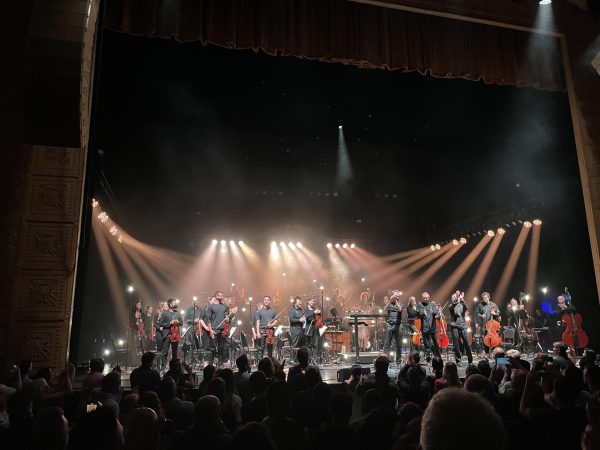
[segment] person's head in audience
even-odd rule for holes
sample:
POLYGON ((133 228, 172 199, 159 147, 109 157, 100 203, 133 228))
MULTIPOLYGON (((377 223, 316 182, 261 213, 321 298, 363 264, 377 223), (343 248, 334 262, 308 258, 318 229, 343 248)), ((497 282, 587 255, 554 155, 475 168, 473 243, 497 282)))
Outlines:
POLYGON ((575 390, 578 396, 580 391, 584 389, 585 387, 583 375, 583 371, 579 368, 572 364, 564 367, 564 375, 567 379, 571 388, 575 390))
POLYGON ((126 424, 129 416, 138 406, 139 399, 139 395, 135 393, 130 393, 122 398, 119 405, 119 420, 122 424, 126 424))
POLYGON ((288 384, 289 384, 292 390, 293 396, 295 397, 297 393, 301 392, 307 389, 306 378, 305 373, 301 372, 288 380, 288 384))
POLYGON ((18 366, 21 377, 21 378, 25 378, 26 377, 31 378, 32 372, 32 361, 28 359, 24 359, 20 361, 18 366))
POLYGON ((236 366, 238 369, 239 373, 250 372, 251 369, 249 363, 247 355, 245 353, 241 355, 236 359, 236 366))
POLYGON ((203 383, 208 383, 213 377, 216 371, 216 367, 211 364, 209 364, 203 368, 203 383))
POLYGON ((588 348, 586 348, 579 362, 579 366, 583 369, 586 365, 591 364, 595 365, 597 357, 597 353, 593 350, 588 348))
POLYGON ((480 372, 478 368, 478 367, 471 363, 470 365, 469 363, 465 369, 465 379, 469 378, 471 375, 475 374, 479 374, 480 372))
POLYGON ((492 384, 489 379, 485 377, 481 374, 472 374, 465 382, 464 389, 469 392, 479 394, 486 399, 491 402, 493 401, 494 397, 494 390, 492 384))
POLYGON ((195 426, 204 428, 205 427, 210 430, 210 426, 220 422, 221 404, 218 398, 213 395, 205 395, 196 401, 194 411, 194 422, 195 426))
POLYGON ((103 373, 105 364, 103 359, 101 358, 94 358, 89 361, 90 372, 95 373, 93 372, 103 373))
POLYGON ((330 405, 330 410, 333 427, 347 427, 352 414, 353 398, 347 393, 338 393, 331 398, 330 405))
POLYGON ((262 371, 265 375, 268 378, 272 378, 274 375, 274 367, 272 362, 270 358, 266 357, 264 357, 259 361, 258 366, 258 370, 262 371))
POLYGON ((251 374, 249 381, 252 390, 255 397, 260 397, 265 395, 267 386, 267 380, 265 375, 262 371, 258 370, 251 374))
POLYGON ((64 416, 63 410, 58 407, 49 407, 40 411, 34 419, 33 435, 31 441, 31 450, 62 450, 66 448, 69 436, 68 422, 64 416))
POLYGON ((307 388, 311 389, 316 385, 322 381, 321 375, 319 369, 311 366, 306 369, 305 374, 307 388))
POLYGON ((153 352, 146 352, 142 355, 141 360, 141 366, 145 369, 151 369, 153 365, 155 357, 155 353, 153 352))
POLYGON ((309 349, 305 346, 303 346, 298 349, 297 353, 297 357, 298 363, 301 367, 307 367, 309 363, 309 349))
POLYGON ((600 367, 595 364, 587 364, 584 368, 584 381, 586 385, 589 392, 593 393, 600 390, 600 367))
POLYGON ((75 449, 98 450, 103 450, 119 448, 123 448, 123 429, 112 409, 100 405, 86 414, 77 422, 73 431, 70 437, 71 442, 70 447, 75 449))
POLYGON ((330 399, 331 395, 331 389, 327 383, 321 382, 314 387, 312 391, 312 397, 313 405, 320 406, 327 405, 330 399))
POLYGON ((234 390, 234 380, 233 371, 229 368, 223 368, 218 370, 216 376, 224 380, 225 384, 226 392, 231 394, 234 390))
POLYGON ((568 348, 566 344, 562 341, 558 341, 553 343, 553 351, 554 355, 558 357, 558 356, 566 358, 568 358, 567 352, 568 348))
POLYGON ((398 417, 401 423, 405 427, 412 419, 423 416, 423 408, 412 402, 408 402, 399 407, 398 413, 398 417))
POLYGON ((444 363, 441 357, 442 356, 434 355, 431 361, 431 364, 432 370, 436 378, 439 378, 443 376, 444 367, 444 363))
POLYGON ((351 367, 351 375, 355 381, 359 381, 361 379, 362 375, 362 366, 357 364, 356 364, 351 367))
POLYGON ((222 378, 214 377, 209 382, 206 389, 206 395, 212 395, 219 399, 220 404, 223 405, 225 400, 226 391, 226 387, 225 382, 222 378))
POLYGON ((423 416, 421 430, 420 442, 422 450, 452 450, 459 449, 463 450, 480 449, 484 442, 486 450, 504 450, 506 446, 506 433, 501 419, 490 404, 475 394, 461 389, 444 389, 432 398, 423 416), (463 424, 471 422, 473 418, 477 418, 477 426, 469 430, 469 439, 465 439, 465 434, 457 432, 463 424))
POLYGON ((269 386, 266 397, 267 415, 272 417, 281 418, 287 417, 291 401, 291 390, 287 383, 280 381, 276 381, 269 386))
POLYGON ((164 376, 157 388, 157 393, 160 400, 162 404, 166 403, 170 401, 177 396, 177 388, 176 384, 174 380, 171 376, 164 376))
POLYGON ((522 393, 525 388, 526 381, 528 372, 526 370, 518 369, 513 369, 511 372, 511 387, 514 392, 522 393))
POLYGON ((366 415, 375 409, 381 407, 383 404, 383 399, 382 395, 378 390, 374 389, 368 389, 364 394, 362 398, 362 402, 361 411, 363 414, 363 416, 366 415))
POLYGON ((419 367, 414 366, 409 368, 407 372, 407 376, 408 384, 413 387, 415 387, 421 385, 423 381, 423 373, 419 367))
POLYGON ((112 394, 116 396, 120 394, 121 386, 121 373, 113 371, 104 376, 101 383, 101 390, 105 393, 112 394))
POLYGON ((158 449, 160 443, 159 436, 159 422, 158 417, 152 409, 146 407, 142 407, 135 410, 129 415, 124 432, 126 450, 154 450, 158 449))
POLYGON ((138 402, 139 406, 151 408, 155 412, 158 417, 163 417, 161 406, 161 402, 159 397, 157 393, 153 391, 147 391, 140 395, 138 402))
POLYGON ((413 352, 409 354, 407 361, 408 364, 412 366, 418 366, 420 362, 420 353, 418 352, 413 352))
POLYGON ((181 360, 177 358, 174 358, 169 361, 168 366, 169 364, 169 372, 173 373, 174 375, 178 375, 183 373, 182 367, 181 360))
POLYGON ((242 450, 275 450, 275 445, 269 436, 264 426, 256 422, 250 422, 238 428, 232 439, 230 446, 231 449, 242 450))
POLYGON ((459 379, 457 366, 455 362, 451 361, 447 361, 444 367, 443 373, 443 377, 447 382, 447 386, 460 386, 460 381, 459 379))
POLYGON ((579 392, 576 385, 575 387, 570 380, 564 376, 560 376, 554 380, 553 387, 553 392, 556 403, 557 408, 562 409, 569 408, 573 407, 577 399, 579 392))
POLYGON ((490 378, 489 377, 491 373, 491 367, 489 362, 487 359, 483 359, 478 362, 477 367, 481 375, 486 378, 490 378))
POLYGON ((50 383, 52 376, 52 372, 50 368, 48 367, 44 367, 39 369, 36 373, 34 377, 36 379, 43 379, 47 382, 50 383))
POLYGON ((387 374, 389 367, 390 362, 388 357, 384 355, 377 357, 374 364, 375 374, 377 376, 381 376, 386 375, 387 377, 387 374))

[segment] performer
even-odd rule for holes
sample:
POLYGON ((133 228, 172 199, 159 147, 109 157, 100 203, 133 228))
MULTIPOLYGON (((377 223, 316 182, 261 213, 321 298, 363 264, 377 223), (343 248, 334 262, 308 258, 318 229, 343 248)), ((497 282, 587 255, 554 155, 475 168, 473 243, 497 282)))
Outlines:
POLYGON ((316 314, 321 314, 320 310, 316 308, 316 299, 313 297, 307 301, 307 306, 304 310, 305 320, 306 320, 305 333, 306 344, 314 356, 316 357, 320 356, 320 339, 319 330, 316 325, 316 314))
MULTIPOLYGON (((417 304, 417 310, 421 320, 422 328, 422 341, 424 346, 428 352, 433 351, 434 355, 440 356, 439 347, 437 340, 437 334, 436 319, 441 318, 436 303, 430 301, 430 296, 428 292, 423 292, 422 295, 421 302, 417 304)), ((429 361, 431 357, 427 356, 427 360, 429 361)))
POLYGON ((145 342, 146 351, 155 350, 156 346, 155 335, 155 324, 154 326, 155 319, 154 310, 153 306, 149 305, 145 308, 145 312, 142 317, 143 321, 144 330, 146 335, 145 342))
POLYGON ((507 326, 514 329, 515 331, 514 345, 516 346, 520 344, 520 334, 522 329, 524 325, 524 321, 527 317, 527 314, 524 308, 524 305, 519 305, 519 302, 513 297, 508 304, 506 313, 507 319, 507 326))
MULTIPOLYGON (((419 319, 419 314, 417 310, 417 304, 416 297, 410 296, 408 300, 407 311, 407 324, 410 331, 412 335, 418 332, 415 326, 415 319, 419 319)), ((418 346, 414 345, 411 338, 411 351, 418 351, 418 346)))
POLYGON ((216 291, 214 297, 217 302, 212 301, 208 307, 206 312, 206 316, 208 319, 209 334, 212 341, 212 348, 217 357, 219 367, 225 363, 225 358, 228 354, 229 346, 227 341, 222 334, 225 322, 229 313, 229 309, 227 305, 223 304, 224 294, 220 291, 216 291))
POLYGON ((267 295, 263 300, 263 308, 258 310, 256 314, 256 322, 255 322, 257 341, 258 339, 257 356, 258 361, 263 358, 265 345, 267 349, 267 353, 269 357, 273 356, 273 343, 267 343, 265 334, 267 328, 272 328, 276 326, 278 322, 276 318, 277 314, 275 310, 270 306, 271 302, 271 297, 267 295))
POLYGON ((451 316, 451 324, 450 322, 452 336, 452 340, 457 366, 462 366, 461 357, 461 344, 467 356, 469 365, 473 360, 473 359, 467 334, 467 325, 465 317, 468 310, 468 308, 464 301, 464 292, 459 291, 457 290, 452 296, 451 303, 449 307, 449 311, 451 316))
POLYGON ((183 347, 184 353, 184 361, 186 361, 188 351, 191 349, 192 355, 189 362, 193 362, 195 359, 195 355, 202 347, 201 343, 202 335, 204 330, 200 324, 200 321, 204 315, 205 312, 199 304, 198 298, 194 296, 192 299, 192 306, 185 310, 184 321, 188 328, 185 334, 183 347))
POLYGON ((288 311, 288 315, 290 330, 290 335, 291 339, 290 346, 292 350, 292 364, 296 364, 296 353, 299 348, 304 345, 304 331, 306 322, 306 318, 304 314, 302 298, 297 295, 294 299, 294 306, 288 311))
POLYGON ((167 331, 162 329, 161 325, 162 316, 169 310, 167 303, 168 302, 162 301, 158 303, 157 312, 155 316, 154 325, 155 329, 156 351, 159 356, 161 357, 157 358, 157 363, 159 370, 164 367, 166 361, 163 361, 162 357, 163 351, 163 343, 165 343, 166 335, 167 331))
POLYGON ((255 347, 257 347, 258 343, 258 337, 256 333, 256 326, 255 326, 257 319, 258 313, 261 309, 265 308, 264 307, 263 303, 259 303, 257 306, 257 310, 256 311, 252 317, 252 323, 251 321, 252 327, 252 338, 254 342, 255 340, 255 347))
POLYGON ((225 354, 228 361, 225 362, 225 364, 229 364, 227 363, 234 360, 233 355, 236 349, 237 343, 233 340, 234 328, 234 320, 238 309, 235 305, 235 301, 233 297, 226 297, 223 302, 228 308, 228 313, 225 320, 225 324, 229 324, 229 331, 228 336, 224 337, 226 345, 227 350, 225 354))
MULTIPOLYGON (((479 322, 477 325, 483 339, 487 334, 486 325, 488 321, 493 320, 500 322, 501 318, 497 305, 491 301, 491 295, 487 292, 483 292, 481 295, 481 301, 477 307, 476 312, 479 322)), ((484 344, 484 358, 490 353, 490 348, 484 344)))
POLYGON ((179 343, 179 328, 183 323, 183 319, 182 315, 178 310, 179 301, 170 297, 166 303, 158 323, 158 329, 160 329, 162 333, 162 342, 161 346, 162 350, 162 358, 164 364, 168 359, 168 353, 170 346, 172 351, 171 356, 172 359, 177 358, 177 354, 179 343))
POLYGON ((219 304, 218 300, 213 296, 208 297, 206 307, 203 308, 203 314, 200 319, 199 323, 202 329, 201 343, 202 347, 202 359, 204 363, 208 364, 208 363, 212 364, 214 361, 214 357, 212 345, 213 343, 213 339, 211 339, 210 332, 209 324, 210 320, 207 314, 209 308, 211 304, 219 304))
POLYGON ((397 365, 400 366, 402 346, 401 345, 402 312, 403 308, 399 301, 401 295, 399 290, 394 290, 389 298, 389 302, 384 307, 384 313, 386 316, 385 335, 384 339, 383 352, 389 357, 389 351, 392 339, 395 339, 395 360, 397 365))

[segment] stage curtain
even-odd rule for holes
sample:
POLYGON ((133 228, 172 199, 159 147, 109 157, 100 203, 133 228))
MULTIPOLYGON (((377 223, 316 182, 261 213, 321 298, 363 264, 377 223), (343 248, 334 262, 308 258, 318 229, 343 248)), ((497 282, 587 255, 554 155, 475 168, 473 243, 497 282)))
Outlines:
POLYGON ((106 25, 110 29, 131 34, 175 39, 182 42, 195 41, 232 48, 261 50, 271 55, 291 55, 303 58, 354 65, 364 68, 383 68, 391 70, 414 71, 439 77, 481 80, 487 83, 534 87, 546 90, 564 90, 565 85, 558 39, 514 30, 357 3, 345 0, 107 0, 106 25))

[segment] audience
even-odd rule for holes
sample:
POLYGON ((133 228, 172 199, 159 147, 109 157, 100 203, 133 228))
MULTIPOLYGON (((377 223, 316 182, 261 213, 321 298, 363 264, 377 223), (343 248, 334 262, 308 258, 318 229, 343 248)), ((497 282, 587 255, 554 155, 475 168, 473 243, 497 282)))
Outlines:
POLYGON ((137 390, 139 394, 152 390, 156 390, 160 382, 160 375, 158 371, 153 368, 155 357, 155 352, 146 352, 142 355, 140 367, 134 369, 130 375, 130 382, 132 390, 137 390))

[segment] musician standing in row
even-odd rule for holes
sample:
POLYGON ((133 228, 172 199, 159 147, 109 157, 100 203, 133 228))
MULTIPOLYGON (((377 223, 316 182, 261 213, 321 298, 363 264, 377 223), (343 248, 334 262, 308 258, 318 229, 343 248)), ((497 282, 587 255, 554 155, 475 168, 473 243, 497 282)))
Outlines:
POLYGON ((523 305, 519 305, 519 302, 514 298, 512 298, 509 303, 506 313, 507 319, 507 326, 515 330, 514 345, 518 346, 520 342, 520 332, 523 326, 523 321, 526 319, 527 315, 523 305))
POLYGON ((384 313, 386 316, 385 335, 384 340, 383 351, 388 357, 392 339, 395 339, 395 360, 397 365, 399 365, 401 360, 401 348, 402 312, 403 308, 399 301, 401 293, 397 290, 394 290, 389 298, 389 300, 384 307, 384 313))
POLYGON ((434 355, 440 356, 439 347, 437 339, 437 332, 436 319, 440 318, 439 310, 435 302, 430 302, 430 296, 428 292, 423 292, 421 302, 417 304, 417 310, 421 320, 422 330, 422 341, 425 348, 430 351, 432 350, 434 355))
POLYGON ((467 356, 469 365, 472 363, 473 359, 467 334, 467 326, 465 318, 468 308, 464 301, 464 292, 456 291, 452 296, 451 303, 449 307, 451 318, 451 330, 453 347, 457 366, 462 366, 460 349, 461 347, 461 342, 467 356))
MULTIPOLYGON (((485 342, 483 339, 487 334, 486 324, 492 319, 499 322, 501 319, 498 307, 495 303, 491 301, 491 295, 487 292, 483 292, 481 295, 481 301, 476 309, 477 318, 479 319, 479 323, 480 333, 482 337, 482 341, 485 342)), ((484 350, 486 358, 490 351, 490 348, 484 344, 484 350)))
MULTIPOLYGON (((415 319, 419 319, 419 314, 417 308, 417 302, 415 296, 410 296, 408 300, 408 304, 406 309, 407 313, 407 325, 410 330, 412 335, 419 333, 419 330, 415 326, 415 319)), ((418 346, 414 344, 411 338, 411 351, 417 351, 419 350, 418 346)))
POLYGON ((305 319, 306 321, 305 332, 306 344, 316 358, 320 352, 320 338, 319 331, 315 324, 316 320, 316 314, 320 314, 322 312, 315 307, 316 301, 314 297, 307 300, 307 306, 304 310, 305 319))
POLYGON ((306 320, 303 309, 302 310, 303 303, 301 297, 297 296, 294 299, 294 305, 288 312, 288 317, 290 329, 290 337, 291 339, 290 346, 292 350, 292 364, 295 364, 296 355, 295 351, 303 345, 306 320))
POLYGON ((263 308, 257 311, 255 324, 256 330, 256 335, 258 340, 257 353, 257 359, 259 360, 263 358, 265 345, 267 348, 267 353, 269 357, 273 356, 273 343, 266 343, 266 335, 265 335, 267 328, 274 328, 278 322, 276 318, 277 314, 275 310, 270 306, 271 302, 271 297, 267 295, 263 300, 263 308))
POLYGON ((157 326, 157 338, 158 340, 158 330, 161 334, 162 363, 165 364, 168 360, 168 353, 170 346, 172 351, 171 354, 172 359, 177 358, 177 354, 179 343, 179 327, 183 322, 183 318, 181 314, 178 310, 178 300, 171 298, 170 297, 165 304, 163 311, 160 315, 157 326))
POLYGON ((202 348, 201 339, 202 339, 203 329, 200 324, 200 320, 204 315, 205 311, 201 308, 197 297, 192 297, 192 306, 185 311, 184 320, 188 328, 185 335, 183 348, 184 352, 184 362, 186 359, 187 353, 191 348, 192 354, 192 361, 194 360, 193 355, 202 348))
POLYGON ((227 305, 223 304, 224 294, 220 291, 216 291, 214 297, 216 301, 211 303, 208 307, 205 315, 207 324, 209 329, 209 334, 212 341, 213 359, 216 353, 219 367, 225 363, 225 357, 228 353, 228 343, 226 338, 222 335, 223 331, 223 325, 227 319, 229 309, 227 305))

